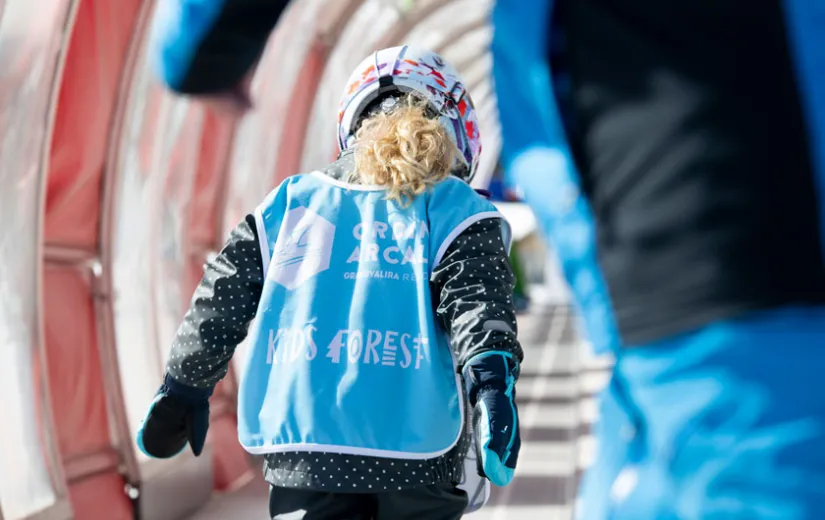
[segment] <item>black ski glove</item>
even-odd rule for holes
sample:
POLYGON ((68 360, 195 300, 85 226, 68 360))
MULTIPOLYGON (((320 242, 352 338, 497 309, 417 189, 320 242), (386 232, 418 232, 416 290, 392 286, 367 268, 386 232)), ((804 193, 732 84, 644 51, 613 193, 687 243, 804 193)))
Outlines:
POLYGON ((492 351, 475 356, 465 366, 463 371, 470 403, 472 407, 473 433, 476 448, 479 474, 498 486, 506 486, 512 481, 521 445, 517 407, 515 401, 515 383, 518 377, 518 365, 508 353, 492 351))
POLYGON ((209 424, 209 399, 214 389, 202 389, 188 386, 176 381, 167 374, 137 433, 137 444, 142 452, 153 458, 170 458, 180 453, 189 444, 195 456, 200 456, 204 446, 209 424))

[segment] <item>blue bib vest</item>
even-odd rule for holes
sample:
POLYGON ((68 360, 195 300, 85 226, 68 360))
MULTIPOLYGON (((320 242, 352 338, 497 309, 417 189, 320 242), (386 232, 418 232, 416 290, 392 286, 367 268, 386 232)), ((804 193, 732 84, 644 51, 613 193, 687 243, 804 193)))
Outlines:
POLYGON ((288 178, 255 211, 266 279, 257 315, 251 326, 248 358, 239 391, 239 439, 248 452, 317 451, 408 459, 429 459, 446 453, 459 441, 464 419, 464 399, 448 337, 437 323, 429 285, 431 273, 455 238, 474 223, 487 218, 502 218, 493 205, 459 179, 449 178, 414 200, 408 208, 387 199, 382 188, 345 184, 318 172, 288 178))

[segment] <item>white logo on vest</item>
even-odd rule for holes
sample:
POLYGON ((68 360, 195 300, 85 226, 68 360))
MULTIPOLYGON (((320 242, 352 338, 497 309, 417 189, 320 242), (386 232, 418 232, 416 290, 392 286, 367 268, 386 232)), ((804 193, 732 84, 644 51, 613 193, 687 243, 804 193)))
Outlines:
POLYGON ((336 226, 316 213, 303 206, 288 211, 285 215, 284 220, 275 245, 270 266, 272 279, 290 290, 295 289, 307 280, 329 268, 336 226))

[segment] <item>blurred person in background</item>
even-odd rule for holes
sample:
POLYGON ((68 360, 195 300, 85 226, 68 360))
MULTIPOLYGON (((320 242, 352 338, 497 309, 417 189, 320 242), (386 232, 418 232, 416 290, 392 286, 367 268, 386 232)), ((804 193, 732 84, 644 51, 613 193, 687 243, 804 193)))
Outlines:
MULTIPOLYGON (((512 482, 520 447, 515 388, 522 360, 512 295, 514 277, 508 261, 509 227, 495 207, 468 185, 477 167, 481 146, 474 106, 457 73, 436 54, 404 46, 378 51, 363 61, 353 73, 342 98, 338 120, 339 160, 313 173, 293 176, 284 181, 235 229, 217 257, 209 262, 173 345, 164 381, 138 433, 138 446, 151 457, 170 458, 188 446, 199 456, 208 428, 209 398, 251 323, 250 350, 239 391, 239 438, 246 451, 265 456, 264 475, 270 486, 270 515, 277 518, 303 509, 306 520, 461 519, 468 504, 467 494, 458 487, 470 443, 475 443, 479 474, 502 487, 512 482)), ((188 17, 155 34, 166 51, 159 57, 166 79, 187 77, 169 64, 188 17)), ((188 67, 198 67, 197 53, 188 67)))
POLYGON ((263 53, 270 34, 289 5, 291 0, 158 0, 152 22, 150 60, 157 76, 165 86, 175 93, 194 97, 217 113, 229 117, 242 117, 252 106, 250 87, 254 68, 263 53))
POLYGON ((600 449, 580 491, 578 518, 586 520, 821 519, 825 511, 825 407, 818 384, 825 369, 825 2, 818 0, 695 0, 675 2, 656 0, 499 0, 494 11, 494 76, 503 134, 503 160, 508 173, 521 187, 558 253, 596 351, 615 355, 614 375, 602 401, 601 420, 596 430, 600 449))

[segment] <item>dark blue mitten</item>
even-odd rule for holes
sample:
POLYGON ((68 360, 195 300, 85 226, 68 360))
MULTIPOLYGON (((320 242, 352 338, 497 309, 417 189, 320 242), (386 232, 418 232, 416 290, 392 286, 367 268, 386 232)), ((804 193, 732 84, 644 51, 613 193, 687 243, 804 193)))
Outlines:
POLYGON ((204 446, 209 424, 209 399, 213 389, 202 389, 184 385, 166 375, 164 381, 149 408, 147 414, 141 424, 137 434, 137 444, 142 452, 153 458, 170 458, 180 453, 189 444, 195 456, 200 456, 204 446))
POLYGON ((497 486, 506 486, 512 481, 518 458, 521 443, 517 407, 515 401, 515 385, 518 375, 518 364, 507 352, 486 352, 473 358, 464 366, 463 373, 472 410, 473 429, 478 456, 478 473, 497 486))

